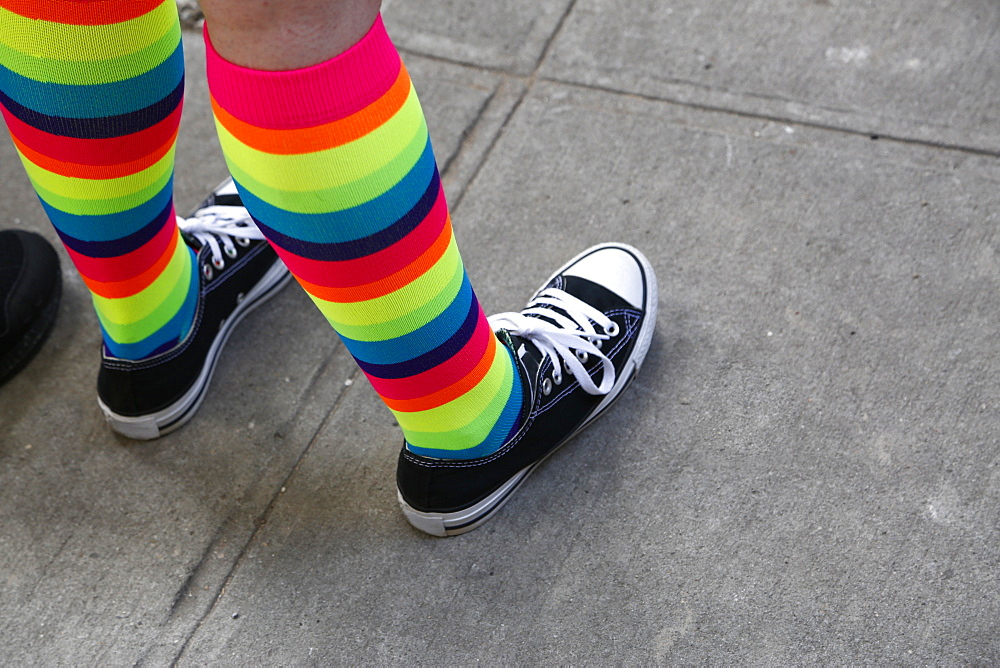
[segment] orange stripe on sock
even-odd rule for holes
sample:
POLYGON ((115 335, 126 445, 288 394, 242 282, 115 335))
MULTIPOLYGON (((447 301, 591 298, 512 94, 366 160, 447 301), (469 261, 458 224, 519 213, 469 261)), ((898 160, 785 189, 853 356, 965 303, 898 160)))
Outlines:
POLYGON ((329 302, 340 303, 354 303, 382 297, 406 286, 422 276, 438 262, 446 251, 451 241, 452 230, 450 222, 444 226, 441 234, 423 254, 401 270, 383 279, 369 284, 344 288, 328 287, 318 285, 299 279, 300 284, 312 296, 329 302))
POLYGON ((248 147, 270 154, 285 155, 305 154, 335 148, 365 136, 382 125, 396 114, 408 98, 411 88, 410 80, 405 67, 401 65, 399 74, 395 82, 381 98, 363 109, 346 117, 321 125, 307 128, 286 130, 263 129, 240 120, 224 109, 213 97, 211 101, 216 118, 231 134, 248 147))
POLYGON ((143 15, 163 4, 163 0, 0 0, 0 7, 30 19, 43 20, 56 23, 79 25, 107 25, 127 21, 143 15))
POLYGON ((18 151, 28 160, 35 165, 52 173, 67 177, 100 180, 118 178, 138 173, 146 169, 164 157, 174 145, 178 136, 179 131, 175 130, 167 142, 150 155, 128 162, 115 165, 85 165, 59 160, 45 155, 29 147, 11 133, 11 137, 18 151))
POLYGON ((456 399, 475 388, 486 375, 494 362, 496 352, 497 338, 491 335, 487 350, 478 364, 465 376, 457 382, 441 390, 421 398, 406 400, 397 400, 381 397, 390 409, 403 412, 416 412, 436 408, 456 399))

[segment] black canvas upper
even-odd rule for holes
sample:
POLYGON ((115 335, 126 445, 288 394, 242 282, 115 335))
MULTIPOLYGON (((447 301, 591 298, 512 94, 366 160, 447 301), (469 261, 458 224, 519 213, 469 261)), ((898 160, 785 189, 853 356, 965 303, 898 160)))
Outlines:
MULTIPOLYGON (((239 303, 240 295, 249 292, 276 261, 276 254, 266 241, 252 241, 245 247, 235 244, 237 255, 235 259, 226 258, 223 270, 212 270, 212 278, 207 279, 202 271, 206 265, 211 266, 211 252, 208 245, 199 249, 195 265, 200 279, 199 303, 190 332, 177 346, 165 352, 142 361, 121 360, 103 355, 98 378, 98 393, 105 405, 119 415, 130 417, 146 415, 163 409, 173 404, 196 382, 220 327, 239 303)), ((187 238, 189 245, 196 246, 197 242, 187 238)))
MULTIPOLYGON (((491 455, 471 460, 440 460, 416 455, 403 448, 399 456, 397 471, 397 486, 402 497, 413 508, 422 512, 455 512, 472 506, 490 495, 520 471, 540 461, 576 433, 584 424, 596 417, 595 410, 605 397, 590 394, 583 390, 573 376, 563 372, 561 385, 553 385, 552 392, 547 396, 540 390, 545 376, 551 378, 552 364, 532 343, 502 330, 496 334, 500 341, 513 352, 527 399, 520 428, 507 444, 491 455)), ((619 374, 634 348, 644 313, 605 288, 583 278, 559 275, 548 286, 563 289, 605 313, 619 326, 619 336, 605 342, 602 351, 610 358, 619 374)), ((599 361, 593 357, 584 366, 598 383, 603 372, 599 361)))

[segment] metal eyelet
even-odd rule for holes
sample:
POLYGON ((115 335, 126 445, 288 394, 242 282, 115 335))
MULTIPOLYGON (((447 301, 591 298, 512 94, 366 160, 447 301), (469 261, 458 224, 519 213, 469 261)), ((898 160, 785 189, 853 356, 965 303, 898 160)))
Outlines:
POLYGON ((212 280, 214 273, 211 265, 205 264, 202 269, 202 272, 206 280, 212 280))
POLYGON ((245 298, 245 293, 241 292, 237 294, 236 300, 237 304, 240 304, 245 298))
POLYGON ((587 352, 578 350, 576 353, 577 357, 582 364, 586 364, 589 359, 589 355, 587 352))
POLYGON ((235 246, 230 246, 228 247, 224 247, 224 251, 225 255, 231 259, 236 259, 238 252, 235 246))
POLYGON ((553 373, 552 378, 556 386, 557 385, 558 386, 562 384, 563 376, 561 372, 559 374, 553 373))
POLYGON ((610 326, 604 328, 606 334, 612 337, 616 337, 620 332, 619 326, 616 322, 612 321, 610 326))
POLYGON ((219 258, 213 257, 212 260, 212 264, 216 269, 221 270, 225 267, 225 262, 220 256, 219 258))
POLYGON ((603 347, 603 339, 597 339, 594 343, 598 350, 601 350, 603 347))
POLYGON ((235 237, 236 244, 244 248, 250 245, 251 241, 249 238, 239 237, 235 237))
POLYGON ((551 394, 553 386, 552 384, 552 380, 548 378, 545 378, 542 383, 541 387, 543 395, 547 396, 551 394))

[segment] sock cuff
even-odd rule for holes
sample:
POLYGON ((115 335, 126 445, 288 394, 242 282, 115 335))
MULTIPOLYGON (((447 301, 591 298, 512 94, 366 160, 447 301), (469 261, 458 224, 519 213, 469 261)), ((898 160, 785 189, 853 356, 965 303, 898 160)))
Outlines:
POLYGON ((297 70, 279 71, 257 70, 237 65, 224 59, 213 47, 207 24, 204 31, 208 82, 213 101, 239 120, 261 128, 280 130, 312 127, 350 115, 377 101, 394 84, 402 65, 399 55, 385 30, 380 14, 371 29, 359 42, 346 51, 324 62, 297 70))

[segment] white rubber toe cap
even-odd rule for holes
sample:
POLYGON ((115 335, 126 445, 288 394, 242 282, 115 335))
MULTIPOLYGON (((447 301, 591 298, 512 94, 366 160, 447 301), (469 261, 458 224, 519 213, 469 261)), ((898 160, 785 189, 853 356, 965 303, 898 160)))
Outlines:
POLYGON ((585 255, 566 269, 563 274, 585 278, 614 292, 634 307, 639 309, 644 308, 644 286, 642 268, 634 255, 621 248, 613 246, 607 246, 585 255))

